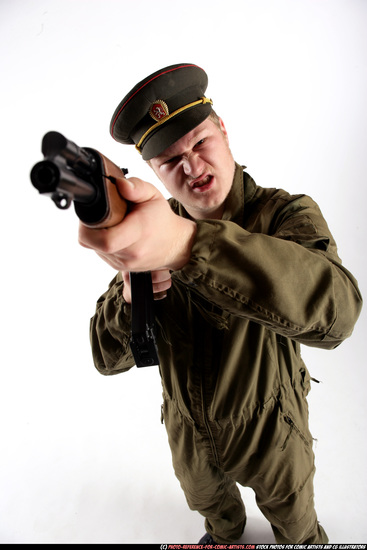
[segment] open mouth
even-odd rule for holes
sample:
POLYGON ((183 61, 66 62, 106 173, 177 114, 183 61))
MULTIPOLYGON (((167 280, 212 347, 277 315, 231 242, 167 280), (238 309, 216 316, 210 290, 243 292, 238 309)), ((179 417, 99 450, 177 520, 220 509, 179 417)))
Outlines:
POLYGON ((203 178, 198 181, 195 181, 192 185, 192 189, 196 190, 196 189, 200 190, 204 190, 208 188, 211 184, 213 180, 213 176, 209 175, 203 178))

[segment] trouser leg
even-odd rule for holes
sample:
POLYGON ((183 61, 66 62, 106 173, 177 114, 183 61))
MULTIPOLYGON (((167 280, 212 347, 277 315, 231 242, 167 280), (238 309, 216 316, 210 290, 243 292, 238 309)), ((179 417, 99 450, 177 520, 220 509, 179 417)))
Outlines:
POLYGON ((245 507, 236 483, 227 476, 223 476, 221 481, 210 505, 202 503, 198 511, 205 516, 205 527, 207 532, 211 534, 216 543, 226 544, 233 542, 239 539, 243 532, 246 522, 246 514, 245 507))
POLYGON ((264 459, 261 470, 257 476, 252 480, 252 487, 255 491, 257 503, 260 509, 271 524, 277 542, 293 544, 308 543, 327 543, 328 539, 326 533, 318 522, 314 504, 314 477, 315 469, 311 435, 308 429, 307 416, 301 400, 298 407, 294 405, 292 412, 286 411, 285 413, 278 411, 281 430, 280 444, 264 459))
POLYGON ((314 489, 313 484, 315 468, 314 464, 313 441, 308 425, 308 410, 307 403, 301 390, 289 392, 280 396, 273 408, 269 408, 246 423, 241 432, 237 431, 238 438, 231 437, 231 477, 242 485, 251 487, 254 491, 259 508, 271 524, 277 542, 291 544, 314 543, 324 543, 328 542, 325 532, 319 524, 314 505, 314 489))
MULTIPOLYGON (((312 533, 306 540, 302 540, 302 544, 328 544, 329 540, 326 533, 321 525, 317 523, 312 531, 312 533)), ((281 532, 272 524, 272 527, 277 544, 293 544, 288 538, 284 538, 281 532)))
POLYGON ((217 543, 225 544, 236 541, 241 537, 246 521, 246 511, 238 488, 235 482, 211 461, 210 446, 207 440, 200 435, 192 425, 182 419, 175 418, 174 429, 171 424, 172 417, 165 403, 165 421, 172 453, 172 459, 175 472, 183 490, 190 509, 197 511, 205 517, 205 526, 207 531, 217 543))
MULTIPOLYGON (((195 510, 205 517, 205 527, 216 542, 226 544, 237 540, 242 536, 246 521, 246 514, 245 507, 236 483, 215 466, 208 462, 206 456, 202 456, 198 461, 194 460, 191 468, 184 471, 176 464, 175 471, 183 490, 190 509, 195 510)), ((200 454, 201 448, 199 450, 196 454, 200 454)))
POLYGON ((264 493, 263 489, 257 489, 256 494, 256 498, 259 508, 271 524, 274 534, 277 543, 282 544, 323 544, 328 542, 328 538, 323 528, 318 522, 314 505, 313 492, 313 471, 305 485, 297 492, 278 498, 269 498, 269 493, 264 493))

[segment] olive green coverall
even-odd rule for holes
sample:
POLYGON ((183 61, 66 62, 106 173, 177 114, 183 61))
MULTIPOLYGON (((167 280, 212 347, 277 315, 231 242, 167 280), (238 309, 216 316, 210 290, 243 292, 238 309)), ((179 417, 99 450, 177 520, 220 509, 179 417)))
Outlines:
MULTIPOLYGON (((254 489, 259 508, 271 524, 278 543, 323 543, 329 540, 317 520, 313 497, 314 457, 308 423, 308 408, 306 397, 310 387, 310 376, 300 356, 300 344, 333 349, 351 334, 363 303, 356 280, 342 265, 334 240, 318 207, 312 199, 304 195, 290 195, 283 190, 260 188, 238 163, 222 220, 197 220, 197 233, 189 262, 180 270, 172 273, 172 286, 165 299, 155 302, 157 334, 164 402, 163 411, 175 471, 191 509, 199 511, 205 518, 206 529, 217 543, 229 543, 240 539, 247 516, 236 483, 254 489)), ((129 347, 130 331, 130 305, 125 303, 122 294, 123 280, 119 272, 99 301, 91 325, 91 343, 95 366, 101 374, 110 375, 126 371, 135 364, 129 347)), ((181 216, 187 216, 183 206, 169 198, 172 209, 181 216)))

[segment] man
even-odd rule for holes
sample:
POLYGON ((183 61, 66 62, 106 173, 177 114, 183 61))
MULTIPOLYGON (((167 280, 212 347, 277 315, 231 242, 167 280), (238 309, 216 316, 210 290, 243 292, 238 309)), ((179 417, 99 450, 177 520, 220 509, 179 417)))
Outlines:
POLYGON ((131 300, 128 272, 151 270, 155 297, 155 313, 164 402, 163 411, 175 471, 191 509, 199 511, 205 518, 206 533, 200 542, 225 544, 239 540, 246 523, 246 512, 236 483, 253 488, 259 507, 271 524, 278 543, 327 543, 327 536, 317 519, 313 497, 314 463, 306 397, 311 379, 300 355, 300 344, 332 349, 350 336, 363 303, 355 279, 341 264, 333 238, 317 205, 306 195, 291 196, 283 190, 260 188, 232 156, 224 123, 212 110, 211 101, 205 97, 207 77, 203 69, 187 63, 163 68, 137 84, 121 102, 111 119, 111 134, 117 141, 134 144, 173 197, 167 202, 153 185, 135 178, 116 180, 120 194, 129 201, 129 213, 121 224, 106 230, 95 230, 80 226, 80 244, 93 249, 118 272, 107 291, 99 300, 91 325, 91 340, 95 366, 104 375, 128 371, 135 363, 129 347, 131 300))

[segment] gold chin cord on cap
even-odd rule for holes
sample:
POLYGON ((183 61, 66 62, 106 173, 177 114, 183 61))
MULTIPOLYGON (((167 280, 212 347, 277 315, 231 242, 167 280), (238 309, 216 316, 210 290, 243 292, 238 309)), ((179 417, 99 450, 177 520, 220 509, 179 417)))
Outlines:
POLYGON ((162 125, 166 122, 182 112, 190 108, 200 104, 204 104, 208 103, 213 104, 213 100, 203 97, 198 100, 194 102, 188 104, 165 116, 159 121, 148 129, 143 135, 135 146, 141 155, 141 148, 142 144, 149 134, 157 128, 162 125))

